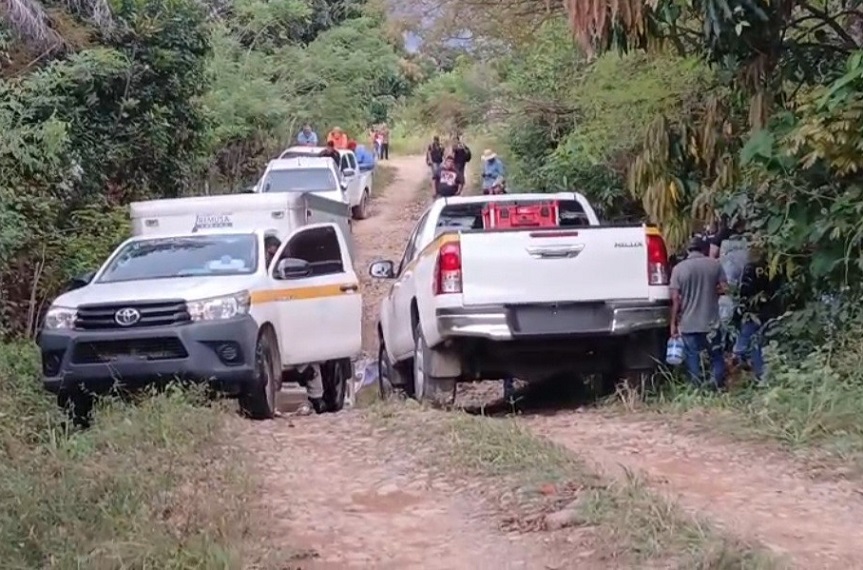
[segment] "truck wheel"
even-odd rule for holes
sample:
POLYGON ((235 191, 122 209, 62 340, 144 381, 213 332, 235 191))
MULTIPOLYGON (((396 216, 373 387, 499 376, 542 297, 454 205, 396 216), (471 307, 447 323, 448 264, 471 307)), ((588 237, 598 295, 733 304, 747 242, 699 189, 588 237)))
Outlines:
POLYGON ((343 409, 345 403, 347 388, 347 383, 351 375, 351 369, 350 360, 343 359, 326 363, 326 374, 322 369, 323 397, 326 412, 337 412, 343 409))
POLYGON ((439 407, 453 405, 455 398, 455 379, 435 377, 429 373, 430 368, 431 350, 426 343, 419 322, 415 330, 415 348, 413 362, 413 397, 423 403, 428 403, 434 406, 439 407))
POLYGON ((360 203, 352 208, 352 214, 355 220, 359 220, 366 219, 368 215, 368 208, 369 194, 367 190, 365 190, 362 195, 360 203))
POLYGON ((386 346, 382 336, 379 341, 378 368, 378 379, 379 395, 382 400, 386 400, 393 396, 396 390, 403 391, 412 391, 413 385, 403 372, 403 368, 391 361, 386 351, 386 346))
POLYGON ((248 418, 257 420, 270 419, 275 415, 276 407, 276 388, 277 380, 273 372, 274 368, 274 351, 272 335, 263 332, 258 339, 255 354, 255 377, 247 392, 241 395, 239 399, 240 411, 248 418))

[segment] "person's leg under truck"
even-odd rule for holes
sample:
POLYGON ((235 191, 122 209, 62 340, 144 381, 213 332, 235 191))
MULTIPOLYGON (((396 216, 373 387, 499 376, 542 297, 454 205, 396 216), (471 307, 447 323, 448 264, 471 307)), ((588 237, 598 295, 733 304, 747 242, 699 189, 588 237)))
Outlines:
POLYGON ((323 389, 323 385, 321 369, 319 364, 312 364, 307 366, 303 372, 305 379, 305 385, 308 401, 316 413, 322 413, 324 410, 323 389))

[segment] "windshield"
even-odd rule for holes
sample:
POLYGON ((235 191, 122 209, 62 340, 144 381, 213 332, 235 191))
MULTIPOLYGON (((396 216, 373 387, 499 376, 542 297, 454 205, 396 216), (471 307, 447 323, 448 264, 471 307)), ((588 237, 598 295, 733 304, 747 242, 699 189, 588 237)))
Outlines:
POLYGON ((269 172, 263 182, 263 192, 314 192, 338 190, 339 185, 331 169, 325 168, 316 168, 314 169, 304 169, 274 170, 269 172))
POLYGON ((140 240, 129 243, 116 254, 98 280, 103 283, 197 276, 239 275, 255 273, 257 266, 257 240, 254 234, 208 235, 140 240))

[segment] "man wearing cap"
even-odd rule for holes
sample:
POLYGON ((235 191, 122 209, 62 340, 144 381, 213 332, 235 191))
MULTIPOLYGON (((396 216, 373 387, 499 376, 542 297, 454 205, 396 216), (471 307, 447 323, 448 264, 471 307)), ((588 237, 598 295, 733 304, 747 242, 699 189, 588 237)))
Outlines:
POLYGON ((502 162, 497 156, 495 152, 490 149, 486 149, 481 156, 483 165, 482 176, 482 186, 484 194, 488 194, 495 181, 504 176, 504 168, 502 162))
POLYGON ((713 387, 719 389, 724 388, 725 366, 721 336, 718 332, 719 320, 719 297, 726 291, 727 281, 721 265, 718 260, 709 256, 709 242, 704 236, 696 235, 691 240, 686 258, 678 263, 672 271, 670 285, 672 299, 670 333, 673 338, 682 337, 685 348, 685 364, 692 383, 696 386, 702 386, 700 355, 704 350, 708 351, 711 362, 713 387))

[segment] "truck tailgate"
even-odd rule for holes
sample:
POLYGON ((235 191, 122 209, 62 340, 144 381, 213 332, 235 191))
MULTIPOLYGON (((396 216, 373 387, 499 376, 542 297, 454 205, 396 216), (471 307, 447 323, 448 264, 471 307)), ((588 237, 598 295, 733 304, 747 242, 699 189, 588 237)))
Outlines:
POLYGON ((463 278, 463 305, 582 302, 649 298, 645 227, 632 227, 588 227, 569 230, 543 230, 465 232, 460 235, 463 278))

